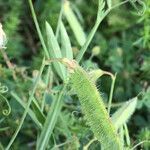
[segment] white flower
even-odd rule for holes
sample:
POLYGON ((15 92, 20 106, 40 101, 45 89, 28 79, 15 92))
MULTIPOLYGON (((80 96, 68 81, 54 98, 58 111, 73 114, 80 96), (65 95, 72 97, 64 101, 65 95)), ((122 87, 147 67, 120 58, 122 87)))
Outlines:
POLYGON ((7 38, 5 33, 2 28, 2 24, 0 22, 0 49, 5 48, 7 48, 5 46, 7 42, 7 38))

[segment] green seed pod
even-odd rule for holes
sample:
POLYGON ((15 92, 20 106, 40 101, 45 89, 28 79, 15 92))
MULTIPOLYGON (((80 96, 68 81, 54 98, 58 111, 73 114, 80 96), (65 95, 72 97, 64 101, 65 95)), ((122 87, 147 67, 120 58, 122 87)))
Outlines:
POLYGON ((77 94, 81 104, 82 110, 84 114, 88 124, 93 132, 95 136, 100 142, 104 150, 122 150, 122 146, 121 143, 110 118, 105 108, 102 98, 99 93, 95 85, 90 79, 90 78, 86 72, 74 61, 70 61, 66 59, 64 59, 63 62, 69 66, 71 74, 70 77, 71 84, 73 88, 77 94))

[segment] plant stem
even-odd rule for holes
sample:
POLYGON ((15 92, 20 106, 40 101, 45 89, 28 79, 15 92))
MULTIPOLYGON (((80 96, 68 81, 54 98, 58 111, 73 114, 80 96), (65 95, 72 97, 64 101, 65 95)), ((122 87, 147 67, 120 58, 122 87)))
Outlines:
POLYGON ((130 1, 131 0, 126 0, 122 2, 118 4, 117 4, 114 6, 110 8, 108 8, 100 18, 97 18, 96 22, 90 33, 87 38, 86 42, 85 43, 81 49, 79 53, 76 58, 77 61, 80 62, 83 56, 92 40, 99 26, 102 21, 109 13, 109 12, 117 7, 118 7, 130 1))
POLYGON ((98 139, 94 138, 93 139, 88 142, 90 143, 86 143, 88 144, 84 146, 83 149, 84 150, 88 150, 90 145, 98 139))
POLYGON ((116 78, 116 74, 113 76, 111 76, 112 80, 111 88, 109 97, 108 106, 108 112, 110 115, 110 112, 112 101, 113 94, 115 82, 116 78))
POLYGON ((143 144, 144 143, 150 143, 150 141, 148 140, 144 140, 146 141, 141 141, 141 142, 137 144, 131 149, 129 150, 133 150, 137 148, 138 146, 143 144))
POLYGON ((126 123, 123 125, 124 127, 125 134, 127 146, 130 146, 131 143, 130 140, 128 128, 126 123))
POLYGON ((99 26, 102 21, 110 11, 109 9, 107 10, 106 10, 104 14, 101 18, 97 19, 95 24, 87 38, 86 42, 85 43, 81 49, 79 53, 76 58, 77 61, 80 62, 89 45, 91 42, 99 26))
POLYGON ((45 53, 45 55, 47 59, 50 58, 49 53, 44 40, 39 26, 36 15, 34 9, 33 5, 31 0, 28 0, 32 15, 34 21, 38 34, 39 37, 43 48, 45 53))
POLYGON ((131 0, 126 0, 124 1, 119 3, 110 8, 111 10, 117 8, 115 7, 120 7, 120 6, 125 4, 129 2, 131 2, 131 0))

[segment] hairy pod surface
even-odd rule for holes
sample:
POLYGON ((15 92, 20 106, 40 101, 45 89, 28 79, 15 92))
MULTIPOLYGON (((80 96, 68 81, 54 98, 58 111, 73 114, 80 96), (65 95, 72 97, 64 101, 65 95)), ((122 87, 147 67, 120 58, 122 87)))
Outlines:
POLYGON ((102 99, 96 87, 92 81, 90 81, 90 77, 88 75, 77 63, 73 62, 72 61, 71 69, 72 69, 70 77, 71 84, 77 94, 81 104, 82 110, 84 114, 88 124, 93 132, 95 136, 100 142, 104 150, 122 150, 122 146, 117 133, 116 134, 115 128, 112 123, 110 119, 109 115, 106 110, 102 99))

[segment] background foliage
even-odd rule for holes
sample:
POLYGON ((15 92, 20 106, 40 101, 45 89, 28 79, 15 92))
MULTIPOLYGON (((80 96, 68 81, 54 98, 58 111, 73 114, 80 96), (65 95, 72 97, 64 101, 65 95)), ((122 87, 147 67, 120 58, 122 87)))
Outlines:
MULTIPOLYGON (((113 98, 113 103, 121 103, 138 95, 139 99, 136 111, 128 123, 131 140, 133 144, 150 138, 150 131, 149 127, 150 123, 150 0, 145 0, 147 8, 145 13, 140 17, 129 3, 114 10, 106 17, 100 26, 82 61, 82 67, 89 69, 98 67, 113 73, 117 73, 117 76, 113 98), (98 47, 100 52, 93 56, 94 47, 98 47)), ((8 87, 9 91, 16 90, 25 101, 36 75, 36 71, 40 69, 41 62, 43 58, 43 52, 33 21, 29 7, 28 2, 23 0, 0 0, 0 20, 7 35, 8 39, 7 49, 6 51, 12 63, 14 63, 18 79, 16 83, 12 78, 11 72, 6 65, 1 55, 0 56, 0 82, 8 87)), ((81 112, 80 106, 76 97, 72 98, 69 93, 66 97, 62 112, 54 130, 53 137, 50 141, 52 145, 63 143, 69 138, 71 139, 71 143, 64 145, 64 149, 83 147, 91 138, 92 134, 88 129, 81 112), (64 122, 62 125, 62 119, 64 122)), ((7 145, 20 120, 23 110, 10 94, 8 92, 4 94, 8 99, 12 110, 10 116, 5 116, 0 112, 0 142, 5 146, 7 145)), ((54 32, 56 29, 61 5, 60 1, 52 0, 43 1, 41 0, 34 0, 34 6, 44 37, 45 35, 45 19, 52 25, 54 32)), ((93 23, 95 19, 97 6, 98 1, 94 0, 78 0, 74 1, 72 0, 72 7, 76 13, 81 23, 86 35, 87 35, 93 26, 93 23)), ((20 145, 24 149, 29 149, 35 146, 36 136, 37 132, 35 124, 31 121, 30 117, 27 117, 22 129, 13 146, 13 149, 19 149, 20 145)), ((108 77, 102 77, 97 83, 100 90, 103 94, 105 100, 107 101, 111 83, 108 77)), ((75 56, 80 47, 77 42, 66 20, 64 18, 64 23, 70 38, 75 56)), ((52 92, 57 93, 61 87, 57 84, 59 80, 56 76, 52 84, 52 92)), ((41 95, 40 90, 44 88, 45 84, 45 78, 42 78, 39 88, 35 95, 40 99, 41 95)), ((47 94, 45 112, 47 112, 52 98, 55 98, 55 95, 47 94)), ((90 146, 94 149, 99 148, 97 143, 90 146)), ((145 149, 149 149, 150 145, 145 144, 145 149)), ((114 4, 119 2, 121 0, 113 0, 114 4)))

